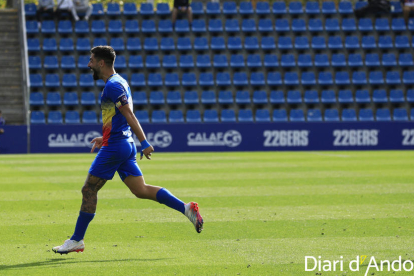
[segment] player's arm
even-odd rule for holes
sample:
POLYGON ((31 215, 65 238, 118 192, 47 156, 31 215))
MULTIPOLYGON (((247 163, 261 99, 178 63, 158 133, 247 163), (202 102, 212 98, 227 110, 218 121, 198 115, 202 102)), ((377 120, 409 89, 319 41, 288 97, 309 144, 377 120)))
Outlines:
MULTIPOLYGON (((121 113, 126 119, 133 132, 137 137, 140 142, 146 141, 146 137, 144 132, 139 122, 129 106, 129 104, 126 104, 119 107, 119 110, 121 113)), ((151 159, 151 153, 155 150, 152 146, 148 144, 149 146, 144 149, 143 152, 147 159, 151 159)), ((142 154, 141 156, 140 160, 141 158, 142 160, 142 154)))

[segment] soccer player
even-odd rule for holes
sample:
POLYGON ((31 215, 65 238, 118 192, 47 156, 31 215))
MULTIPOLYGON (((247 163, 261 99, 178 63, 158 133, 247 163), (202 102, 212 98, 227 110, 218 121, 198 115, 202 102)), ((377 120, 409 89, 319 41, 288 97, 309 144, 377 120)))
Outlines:
POLYGON ((167 189, 146 184, 142 173, 136 162, 136 156, 137 152, 135 144, 131 136, 133 131, 141 143, 141 160, 144 154, 147 159, 151 159, 151 155, 154 149, 148 142, 140 125, 134 114, 130 88, 127 82, 114 71, 115 52, 111 46, 98 46, 91 49, 91 54, 88 66, 93 72, 94 80, 102 79, 106 83, 101 95, 101 104, 103 124, 103 136, 95 138, 91 141, 93 145, 91 152, 96 148, 100 149, 91 166, 82 190, 83 200, 73 236, 61 245, 53 248, 54 253, 66 254, 72 252, 83 252, 85 247, 83 239, 90 221, 94 218, 97 204, 97 194, 107 181, 112 179, 116 171, 122 180, 136 197, 144 199, 150 199, 166 205, 184 214, 194 225, 196 230, 199 234, 203 228, 203 219, 199 212, 198 204, 194 202, 186 204, 170 193, 167 189))

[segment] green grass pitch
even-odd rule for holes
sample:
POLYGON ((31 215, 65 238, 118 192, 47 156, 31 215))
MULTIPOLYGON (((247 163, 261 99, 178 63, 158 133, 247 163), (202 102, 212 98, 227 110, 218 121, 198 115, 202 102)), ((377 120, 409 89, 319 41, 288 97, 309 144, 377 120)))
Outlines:
MULTIPOLYGON (((373 256, 378 260, 414 260, 414 151, 383 151, 378 152, 282 152, 224 153, 180 153, 168 154, 154 153, 152 161, 145 160, 139 162, 147 183, 165 187, 184 201, 197 201, 205 221, 204 231, 198 235, 189 220, 178 212, 152 201, 135 199, 117 175, 99 193, 97 212, 86 233, 84 253, 54 254, 50 248, 63 243, 73 232, 81 202, 81 188, 95 154, 0 155, 0 275, 282 275, 364 275, 369 259, 373 256), (321 256, 322 260, 339 260, 343 255, 344 271, 305 271, 305 256, 321 256), (361 254, 368 257, 362 264, 359 272, 351 272, 347 264, 361 254)), ((414 271, 408 272, 378 272, 371 269, 367 275, 414 275, 414 271)))

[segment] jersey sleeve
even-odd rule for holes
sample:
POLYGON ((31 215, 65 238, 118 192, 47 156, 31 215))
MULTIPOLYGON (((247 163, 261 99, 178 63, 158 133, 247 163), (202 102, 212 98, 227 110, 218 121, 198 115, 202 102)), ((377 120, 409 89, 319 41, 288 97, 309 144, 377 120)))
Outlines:
POLYGON ((127 93, 122 85, 118 83, 114 82, 115 83, 110 83, 106 92, 107 92, 107 96, 115 105, 118 109, 119 109, 128 104, 128 93, 127 93))

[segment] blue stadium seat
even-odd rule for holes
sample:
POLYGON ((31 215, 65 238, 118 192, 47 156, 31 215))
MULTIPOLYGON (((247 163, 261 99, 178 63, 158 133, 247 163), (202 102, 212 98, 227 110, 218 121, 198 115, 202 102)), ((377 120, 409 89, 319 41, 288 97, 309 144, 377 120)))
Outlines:
POLYGON ((414 84, 414 71, 404 71, 403 74, 403 83, 406 84, 414 84))
POLYGON ((351 90, 340 90, 338 96, 338 102, 341 103, 353 103, 354 101, 353 97, 352 92, 351 90))
POLYGON ((278 122, 286 122, 287 120, 287 114, 286 109, 277 109, 273 110, 273 121, 278 122))
POLYGON ((404 108, 395 108, 393 111, 393 120, 396 121, 408 121, 408 114, 406 109, 404 108))
POLYGON ((414 118, 414 109, 413 107, 410 111, 410 118, 413 122, 414 118))
POLYGON ((400 89, 393 89, 389 91, 391 92, 390 93, 389 98, 390 102, 395 103, 404 103, 405 101, 405 99, 403 91, 400 89))
POLYGON ((187 104, 197 104, 199 103, 199 99, 198 94, 196 91, 186 91, 184 94, 184 103, 187 104))
POLYGON ((95 111, 84 111, 82 115, 82 123, 87 124, 93 124, 98 123, 98 120, 97 115, 95 111))
POLYGON ((236 15, 237 13, 237 7, 236 2, 232 1, 225 1, 227 2, 223 2, 223 14, 228 15, 236 15))
POLYGON ((211 67, 210 55, 197 55, 196 60, 196 66, 200 68, 207 68, 211 67))
POLYGON ((270 94, 270 100, 269 98, 271 104, 281 104, 285 103, 285 101, 284 92, 280 90, 272 90, 270 94))
POLYGON ((74 49, 74 44, 72 39, 70 38, 62 38, 60 39, 59 50, 62 51, 73 51, 74 49))
POLYGON ((26 21, 26 33, 29 34, 38 34, 39 32, 38 28, 38 24, 37 21, 33 20, 33 21, 28 20, 30 21, 26 21))
POLYGON ((199 80, 199 85, 202 86, 214 86, 214 81, 213 74, 211 73, 200 73, 199 80))
POLYGON ((298 57, 298 66, 304 68, 308 68, 313 66, 313 63, 311 55, 307 54, 300 54, 298 57))
POLYGON ((340 31, 340 28, 338 19, 326 19, 325 24, 325 30, 329 32, 335 32, 340 31))
POLYGON ((141 30, 143 33, 147 33, 149 34, 154 33, 156 32, 155 21, 153 20, 143 20, 141 24, 141 30))
POLYGON ((110 20, 108 26, 108 32, 112 34, 122 33, 123 32, 123 28, 121 20, 110 20))
POLYGON ((247 66, 251 68, 255 68, 262 67, 262 62, 260 56, 261 55, 255 54, 251 55, 248 55, 247 58, 247 66))
POLYGON ((108 45, 107 42, 106 38, 95 38, 93 43, 93 47, 105 45, 108 45))
POLYGON ((219 91, 218 100, 219 103, 222 104, 232 104, 234 103, 233 96, 232 92, 230 91, 219 91))
POLYGON ((192 26, 192 31, 195 33, 205 33, 206 31, 206 25, 205 20, 199 19, 197 19, 193 21, 192 26))
POLYGON ((361 18, 359 21, 358 25, 358 29, 361 31, 372 31, 373 29, 373 24, 371 18, 361 18))
POLYGON ((157 73, 153 73, 148 75, 148 85, 154 87, 161 86, 163 85, 163 81, 161 75, 162 74, 157 73))
POLYGON ((336 9, 335 2, 331 1, 323 1, 322 4, 322 13, 325 14, 336 14, 337 10, 336 9))
POLYGON ((79 86, 81 87, 85 87, 90 88, 94 87, 94 82, 92 74, 88 73, 89 74, 81 74, 79 80, 79 86))
POLYGON ((304 102, 309 104, 314 103, 319 103, 319 98, 318 91, 314 90, 307 90, 306 92, 305 90, 304 101, 304 102))
POLYGON ((127 67, 127 65, 126 60, 124 55, 117 55, 114 63, 114 67, 117 69, 126 69, 127 67))
POLYGON ((150 104, 155 105, 161 105, 165 104, 165 100, 163 92, 159 91, 152 91, 151 93, 150 91, 149 102, 150 104))
POLYGON ((238 117, 238 121, 241 122, 253 122, 253 114, 251 109, 239 109, 238 117))
POLYGON ((321 102, 326 103, 336 103, 336 95, 335 91, 331 90, 324 90, 322 91, 321 102))
POLYGON ((79 124, 80 122, 80 116, 78 111, 66 111, 65 118, 65 123, 70 124, 79 124))
POLYGON ((352 2, 350 1, 340 1, 339 4, 338 9, 340 14, 351 14, 355 11, 353 11, 352 2))
POLYGON ((359 110, 359 121, 374 121, 373 110, 370 108, 363 108, 359 110))
POLYGON ((161 50, 175 50, 175 46, 173 38, 167 37, 163 37, 165 38, 161 38, 160 46, 161 50))
POLYGON ((295 48, 300 50, 301 49, 309 49, 309 41, 307 37, 308 36, 296 36, 295 39, 294 46, 295 48))
POLYGON ((302 85, 316 85, 316 80, 315 73, 313 72, 303 72, 301 77, 301 81, 302 85))
POLYGON ((252 19, 243 19, 242 24, 242 31, 248 33, 252 32, 256 32, 257 30, 255 21, 252 19))
POLYGON ((67 106, 71 106, 78 105, 79 103, 77 92, 65 92, 64 95, 63 100, 63 104, 67 106))
POLYGON ((114 2, 109 2, 107 5, 107 15, 119 15, 121 14, 120 9, 120 5, 118 3, 114 2))
POLYGON ((257 109, 256 111, 255 118, 256 122, 270 122, 270 113, 268 109, 257 109))
POLYGON ((260 1, 258 2, 256 2, 256 13, 259 15, 266 15, 270 14, 270 6, 268 2, 264 2, 260 1))
POLYGON ((220 3, 218 2, 207 2, 206 7, 206 13, 210 15, 219 15, 221 12, 220 7, 220 3))
POLYGON ((382 65, 385 67, 392 67, 397 66, 397 62, 395 54, 392 53, 388 54, 384 53, 382 56, 382 65))
POLYGON ((299 80, 298 73, 294 72, 286 72, 284 78, 284 84, 287 85, 299 85, 299 80))
POLYGON ((360 85, 367 84, 367 77, 365 71, 353 71, 352 76, 352 83, 355 84, 360 85))
POLYGON ((408 89, 407 92, 406 96, 407 102, 412 103, 414 102, 414 89, 408 89))
POLYGON ((256 37, 245 37, 244 44, 244 48, 248 50, 257 50, 259 49, 258 38, 256 37))
MULTIPOLYGON (((158 42, 157 38, 145 38, 144 43, 144 50, 153 51, 157 51, 159 49, 158 42)), ((112 39, 111 40, 112 42, 112 39)))
POLYGON ((197 82, 196 77, 194 73, 184 73, 182 77, 182 85, 185 86, 196 86, 197 84, 197 82))
POLYGON ((54 34, 56 33, 56 29, 55 22, 52 20, 44 20, 41 25, 41 32, 44 34, 54 34))
POLYGON ((404 54, 402 52, 399 56, 398 64, 401 66, 412 66, 414 65, 412 53, 408 53, 404 54))
POLYGON ((208 109, 204 111, 203 120, 205 122, 219 122, 218 113, 216 109, 212 109, 208 110, 208 109))
POLYGON ((340 72, 336 72, 335 79, 335 83, 338 85, 346 85, 351 83, 349 75, 350 74, 346 71, 338 71, 340 72))
POLYGON ((385 79, 387 84, 400 84, 401 82, 401 77, 399 71, 387 71, 386 74, 386 79, 385 79))
POLYGON ((360 47, 359 39, 358 36, 347 36, 345 39, 345 48, 348 49, 359 49, 360 47))
POLYGON ((64 74, 62 80, 62 86, 66 88, 73 88, 78 86, 77 78, 75 74, 64 74))
POLYGON ((401 14, 403 10, 402 7, 401 2, 399 1, 390 1, 392 14, 401 14))
POLYGON ((290 112, 290 121, 294 122, 295 121, 305 121, 304 113, 302 109, 291 109, 290 112))
POLYGON ((378 54, 366 54, 365 59, 365 65, 369 67, 376 67, 380 66, 380 62, 378 54))
POLYGON ((137 15, 138 13, 137 9, 136 4, 131 2, 126 2, 128 3, 124 3, 123 12, 124 15, 129 16, 137 15))
POLYGON ((231 55, 230 60, 230 66, 234 68, 244 68, 245 66, 244 56, 239 54, 237 55, 231 55))
POLYGON ((150 16, 148 15, 153 15, 154 13, 154 8, 152 3, 141 3, 140 10, 140 14, 143 15, 150 16))
POLYGON ((313 36, 312 39, 311 43, 311 47, 314 49, 326 49, 326 42, 325 37, 321 36, 313 36))
POLYGON ((71 21, 67 20, 60 20, 58 24, 58 33, 61 34, 72 34, 73 30, 71 21))
POLYGON ((281 85, 283 84, 281 74, 278 72, 269 72, 267 76, 267 84, 270 86, 274 86, 281 85))
POLYGON ((134 69, 139 69, 144 68, 144 65, 143 60, 141 55, 130 55, 129 62, 129 68, 134 69))
POLYGON ((167 121, 166 114, 164 110, 154 110, 152 113, 151 119, 152 123, 166 123, 167 121))
POLYGON ((356 113, 355 109, 351 108, 347 108, 349 109, 343 109, 342 112, 342 121, 357 121, 356 113))
MULTIPOLYGON (((337 109, 335 108, 331 108, 333 109, 325 109, 324 118, 325 121, 339 121, 339 113, 337 109)), ((340 3, 342 3, 341 1, 340 3)))
POLYGON ((401 49, 405 49, 410 47, 410 43, 408 37, 409 36, 403 35, 399 35, 395 37, 395 47, 401 49))
POLYGON ((43 67, 48 70, 58 69, 59 68, 57 56, 45 56, 44 59, 43 67))
POLYGON ((353 18, 344 18, 342 21, 342 30, 346 32, 352 32, 357 30, 356 23, 355 19, 353 18))
POLYGON ((357 90, 355 96, 355 101, 358 103, 369 103, 371 102, 371 98, 369 92, 370 91, 363 89, 365 90, 357 90))
POLYGON ((77 65, 79 69, 83 70, 90 69, 87 66, 89 62, 90 57, 87 55, 82 55, 80 56, 79 56, 78 60, 77 65))
POLYGON ((62 102, 61 97, 59 92, 48 92, 46 98, 46 104, 50 106, 57 106, 61 105, 62 102))
POLYGON ((92 16, 101 16, 105 14, 104 10, 103 5, 102 3, 96 3, 92 4, 92 16))
POLYGON ((373 97, 372 95, 373 101, 373 102, 378 103, 384 103, 388 102, 388 99, 386 91, 383 89, 378 89, 373 91, 373 97))
POLYGON ((371 36, 363 36, 362 39, 362 48, 365 49, 373 49, 377 48, 376 40, 375 40, 374 36, 370 35, 371 36))
POLYGON ((250 95, 248 91, 237 91, 236 93, 235 102, 238 104, 250 104, 251 102, 250 95))
POLYGON ((48 52, 58 51, 57 50, 57 43, 55 38, 47 38, 43 39, 43 51, 48 52))
MULTIPOLYGON (((236 19, 227 19, 225 23, 225 31, 229 33, 234 32, 239 32, 240 30, 239 21, 236 19)), ((194 30, 194 26, 193 24, 193 28, 194 30)))
POLYGON ((30 86, 36 88, 44 87, 43 86, 43 80, 41 74, 30 74, 30 86))
POLYGON ((172 123, 182 123, 184 122, 184 118, 183 114, 181 110, 171 110, 169 113, 169 122, 172 123))
POLYGON ((234 109, 223 109, 221 112, 221 122, 236 122, 236 117, 234 109))
POLYGON ((28 38, 27 41, 27 45, 29 53, 30 52, 36 52, 40 51, 40 44, 39 39, 36 38, 32 39, 28 38))
POLYGON ((332 66, 335 67, 345 67, 347 64, 344 54, 332 54, 331 61, 332 66))
POLYGON ((82 92, 80 101, 81 105, 85 106, 89 106, 94 105, 96 104, 96 100, 95 96, 93 92, 82 92))
POLYGON ((393 41, 391 37, 387 35, 385 36, 380 36, 378 42, 378 47, 384 49, 389 49, 393 48, 393 41))
POLYGON ((238 50, 242 49, 241 37, 235 37, 231 36, 229 37, 228 38, 228 42, 227 46, 229 50, 238 50))
POLYGON ((308 27, 309 31, 314 32, 319 32, 324 30, 323 25, 321 19, 309 19, 308 23, 308 27))
POLYGON ((292 14, 302 14, 303 12, 303 10, 302 3, 298 1, 293 1, 289 3, 289 13, 292 14))
POLYGON ((320 109, 308 109, 307 114, 307 121, 313 122, 318 121, 322 121, 322 117, 320 109))
POLYGON ((160 68, 161 66, 160 60, 158 55, 147 55, 146 57, 145 66, 148 68, 160 68))
MULTIPOLYGON (((319 3, 315 1, 307 1, 306 3, 305 10, 307 14, 319 14, 320 12, 320 10, 319 3)), ((299 3, 301 2, 296 2, 299 3)))
POLYGON ((35 16, 37 11, 37 7, 35 3, 28 3, 24 5, 24 9, 26 17, 31 17, 35 16))
POLYGON ((192 1, 191 5, 192 11, 194 15, 199 15, 204 14, 204 12, 203 3, 201 2, 196 1, 192 1))
POLYGON ((228 66, 227 56, 225 55, 214 55, 213 60, 213 66, 217 68, 224 68, 228 66))
POLYGON ((93 34, 102 34, 106 33, 106 29, 105 22, 102 20, 93 20, 91 24, 91 30, 93 34))
POLYGON ((258 28, 259 31, 262 32, 273 32, 273 25, 271 20, 269 19, 259 19, 258 28))
POLYGON ((239 13, 243 15, 251 15, 253 14, 253 10, 252 3, 250 2, 244 1, 239 3, 239 13))
MULTIPOLYGON (((297 19, 293 19, 292 22, 292 30, 295 32, 305 32, 307 30, 307 26, 304 20, 304 19, 299 18, 297 19)), ((287 21, 286 23, 288 23, 287 21)), ((276 22, 277 24, 277 21, 276 22)))
POLYGON ((139 24, 137 20, 126 20, 125 25, 125 32, 128 34, 135 34, 139 33, 139 24))
POLYGON ((136 105, 147 105, 148 103, 147 95, 146 92, 134 92, 132 96, 133 100, 133 104, 136 105))
MULTIPOLYGON (((250 76, 250 82, 251 86, 261 86, 265 85, 265 78, 264 73, 260 72, 252 72, 250 76)), ((236 83, 235 84, 236 86, 236 83)))
POLYGON ((31 124, 44 124, 46 123, 45 116, 43 111, 31 111, 31 118, 30 120, 31 124))
POLYGON ((276 55, 272 54, 266 54, 264 57, 264 66, 268 68, 275 67, 277 67, 279 65, 278 58, 276 55))
POLYGON ((203 91, 201 95, 201 103, 204 104, 215 104, 217 101, 216 96, 214 91, 203 91))
POLYGON ((414 31, 414 21, 413 20, 409 20, 408 25, 408 30, 412 31, 413 29, 414 31))
POLYGON ((391 121, 391 117, 390 110, 387 108, 380 108, 376 110, 376 120, 379 121, 391 121))
POLYGON ((375 29, 378 31, 389 31, 390 29, 389 22, 387 18, 377 18, 375 22, 375 29))
POLYGON ((289 90, 287 96, 287 102, 290 103, 302 103, 302 96, 300 91, 296 90, 289 90))
POLYGON ((330 72, 320 72, 318 78, 318 83, 321 85, 329 85, 333 84, 333 80, 332 73, 330 72))
POLYGON ((60 79, 58 74, 46 74, 45 81, 45 86, 51 88, 55 88, 60 86, 60 79))
POLYGON ((244 86, 249 84, 249 80, 246 73, 244 72, 237 72, 233 74, 233 85, 238 86, 244 86))
POLYGON ((331 49, 342 49, 343 47, 342 38, 339 36, 330 36, 328 39, 328 47, 331 49))
POLYGON ((210 45, 211 49, 216 50, 225 50, 226 46, 225 44, 224 37, 213 37, 212 36, 210 45))
POLYGON ((201 122, 201 115, 199 110, 188 110, 186 114, 186 121, 189 122, 201 122))
POLYGON ((254 91, 253 96, 253 103, 256 104, 267 104, 268 102, 267 95, 266 91, 254 91))
POLYGON ((131 75, 131 85, 134 87, 144 87, 146 86, 146 82, 144 74, 139 73, 135 73, 131 75))
POLYGON ((189 23, 187 19, 182 19, 184 20, 177 20, 175 24, 175 31, 178 33, 185 33, 190 31, 190 28, 189 23))
POLYGON ((359 67, 363 66, 363 63, 361 54, 349 54, 348 59, 348 65, 351 67, 359 67))
POLYGON ((44 100, 43 93, 39 92, 33 92, 31 93, 30 94, 30 100, 29 98, 30 105, 35 106, 40 106, 44 105, 44 100))
POLYGON ((177 68, 178 66, 176 55, 165 55, 163 58, 162 66, 165 68, 177 68))
POLYGON ((381 71, 372 71, 370 72, 369 73, 369 83, 372 84, 382 84, 384 83, 384 79, 383 74, 381 71))
POLYGON ((89 39, 90 38, 78 38, 77 41, 76 46, 76 50, 79 51, 90 51, 91 47, 91 43, 89 39))
MULTIPOLYGON (((292 39, 293 38, 284 36, 285 37, 280 36, 278 42, 278 48, 281 49, 292 49, 293 47, 292 39)), ((262 44, 263 44, 264 36, 262 39, 262 44)), ((273 48, 268 48, 271 49, 275 49, 275 47, 273 48)), ((273 41, 274 43, 274 38, 273 41)), ((263 49, 263 45, 262 46, 263 49)))
POLYGON ((326 67, 330 65, 329 58, 327 55, 328 54, 316 54, 314 58, 315 58, 315 66, 318 67, 326 67))
POLYGON ((142 111, 135 111, 135 115, 139 122, 142 123, 149 123, 149 116, 148 111, 144 110, 140 110, 142 111))
POLYGON ((63 119, 61 111, 49 111, 48 116, 48 123, 51 124, 63 124, 63 119))
POLYGON ((182 103, 181 93, 178 91, 169 91, 167 94, 167 103, 171 105, 179 104, 183 104, 182 103))
POLYGON ((274 1, 273 4, 272 9, 273 7, 273 13, 277 15, 287 14, 287 10, 286 5, 284 1, 274 1))

